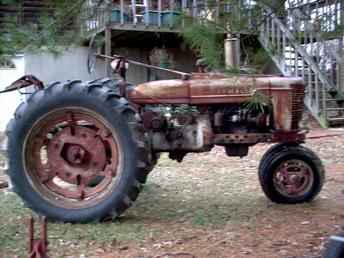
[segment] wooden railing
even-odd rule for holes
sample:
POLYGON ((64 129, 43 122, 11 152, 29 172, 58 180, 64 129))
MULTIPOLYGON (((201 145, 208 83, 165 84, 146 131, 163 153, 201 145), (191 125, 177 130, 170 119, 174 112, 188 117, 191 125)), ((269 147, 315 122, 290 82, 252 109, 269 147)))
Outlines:
MULTIPOLYGON (((201 21, 205 19, 216 22, 221 12, 233 13, 237 15, 239 9, 247 16, 256 5, 251 1, 243 1, 237 6, 232 6, 220 0, 216 0, 211 2, 206 0, 182 0, 178 2, 171 0, 166 2, 166 0, 157 0, 153 3, 152 0, 144 0, 137 8, 138 3, 133 0, 118 0, 118 3, 98 8, 90 7, 85 7, 82 16, 82 28, 85 33, 93 33, 104 28, 106 24, 118 25, 119 30, 124 25, 123 29, 126 29, 128 25, 133 27, 141 25, 146 27, 157 28, 168 28, 179 29, 185 25, 184 17, 191 17, 201 21)), ((254 16, 250 17, 253 25, 254 16)))
POLYGON ((97 32, 97 30, 99 30, 103 28, 105 28, 105 26, 109 21, 109 19, 108 8, 104 7, 100 7, 94 8, 84 7, 80 17, 80 20, 81 30, 85 37, 87 34, 97 32))

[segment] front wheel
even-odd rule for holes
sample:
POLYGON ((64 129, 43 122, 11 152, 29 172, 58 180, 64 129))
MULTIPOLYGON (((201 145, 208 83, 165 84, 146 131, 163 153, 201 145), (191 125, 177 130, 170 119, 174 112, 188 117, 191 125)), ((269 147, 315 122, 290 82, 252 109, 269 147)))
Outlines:
POLYGON ((266 196, 273 202, 285 204, 292 204, 308 202, 314 199, 321 190, 324 183, 325 174, 324 169, 320 159, 316 154, 307 148, 299 145, 279 145, 274 151, 270 151, 270 154, 264 156, 259 167, 259 180, 262 188, 266 196))

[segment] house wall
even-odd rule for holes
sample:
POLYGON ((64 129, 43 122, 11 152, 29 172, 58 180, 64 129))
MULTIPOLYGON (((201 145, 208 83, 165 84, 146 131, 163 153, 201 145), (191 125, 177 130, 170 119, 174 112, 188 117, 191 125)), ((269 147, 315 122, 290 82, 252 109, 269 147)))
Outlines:
MULTIPOLYGON (((40 54, 34 53, 29 53, 13 58, 13 62, 15 63, 16 69, 0 69, 0 89, 3 89, 14 81, 25 74, 33 74, 45 83, 56 81, 63 81, 76 79, 87 80, 103 77, 105 76, 105 64, 101 59, 97 64, 96 69, 92 74, 88 74, 86 66, 88 50, 87 48, 74 48, 57 57, 51 54, 44 53, 40 54)), ((8 122, 12 117, 17 106, 24 100, 27 95, 22 95, 16 91, 8 93, 0 94, 0 101, 1 105, 0 112, 0 132, 5 130, 8 122)))
MULTIPOLYGON (((56 56, 52 54, 46 53, 39 54, 35 53, 25 53, 25 73, 34 75, 45 83, 57 81, 75 80, 77 79, 85 81, 99 78, 106 77, 105 60, 98 59, 95 71, 90 75, 87 70, 87 65, 88 48, 84 47, 74 48, 60 55, 56 56)), ((130 65, 127 75, 127 79, 130 83, 137 84, 151 80, 174 78, 179 78, 180 76, 158 71, 135 65, 130 65)), ((190 51, 182 50, 176 48, 167 50, 172 53, 175 65, 173 68, 179 70, 186 72, 195 71, 195 58, 190 51)), ((122 55, 130 59, 148 64, 148 61, 150 50, 137 48, 118 48, 113 50, 114 53, 122 55)))
MULTIPOLYGON (((16 91, 12 92, 0 94, 0 101, 1 105, 0 112, 0 132, 3 132, 6 128, 6 126, 10 119, 12 118, 16 108, 25 97, 25 96, 16 91)), ((2 90, 20 77, 24 75, 24 56, 17 56, 12 59, 16 67, 15 69, 0 69, 0 90, 2 90)))
POLYGON ((82 81, 92 80, 98 78, 105 77, 105 64, 103 60, 97 60, 96 70, 91 74, 88 73, 87 68, 87 64, 88 48, 84 47, 80 47, 76 48, 73 48, 57 56, 49 53, 25 53, 25 73, 34 75, 45 83, 56 82, 54 81, 79 80, 84 80, 82 81))
MULTIPOLYGON (((165 72, 154 69, 147 69, 147 68, 135 65, 130 65, 127 74, 127 79, 130 83, 137 84, 148 81, 155 80, 170 79, 177 78, 181 77, 178 75, 165 72)), ((192 52, 190 51, 178 48, 167 48, 166 50, 171 54, 173 58, 173 62, 174 66, 170 68, 177 70, 185 72, 192 72, 196 71, 195 62, 196 64, 196 58, 192 52)), ((142 62, 147 64, 149 59, 149 55, 152 49, 128 48, 117 48, 112 51, 115 53, 136 61, 142 62)))

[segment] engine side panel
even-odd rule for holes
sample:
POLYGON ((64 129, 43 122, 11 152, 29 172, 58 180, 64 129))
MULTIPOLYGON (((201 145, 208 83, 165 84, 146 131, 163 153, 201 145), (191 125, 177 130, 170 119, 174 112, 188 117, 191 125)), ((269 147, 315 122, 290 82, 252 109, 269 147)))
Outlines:
POLYGON ((167 80, 155 81, 141 84, 134 88, 128 91, 128 97, 130 101, 139 105, 156 104, 173 104, 208 105, 239 103, 244 103, 248 101, 257 93, 262 93, 267 96, 271 97, 271 101, 273 106, 273 112, 276 130, 285 131, 294 130, 298 129, 298 122, 300 121, 303 109, 304 86, 302 81, 297 78, 277 77, 259 76, 261 77, 247 76, 239 76, 228 78, 216 78, 195 76, 195 78, 188 80, 167 80))
POLYGON ((154 150, 159 151, 170 151, 181 150, 189 152, 200 152, 207 151, 213 144, 212 136, 213 134, 209 118, 207 115, 201 115, 194 119, 195 121, 175 129, 167 134, 166 131, 156 131, 151 133, 152 142, 152 146, 154 150))

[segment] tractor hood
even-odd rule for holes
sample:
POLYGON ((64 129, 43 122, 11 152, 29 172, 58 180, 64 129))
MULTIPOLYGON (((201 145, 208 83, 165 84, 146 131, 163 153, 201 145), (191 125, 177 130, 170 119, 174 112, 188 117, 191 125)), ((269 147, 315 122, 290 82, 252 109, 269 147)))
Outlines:
POLYGON ((133 102, 139 104, 201 104, 240 103, 248 100, 258 91, 271 96, 272 92, 281 91, 289 91, 294 87, 304 89, 303 82, 300 78, 272 76, 241 76, 225 77, 221 75, 203 74, 193 74, 189 80, 165 80, 153 81, 141 84, 136 87, 131 89, 128 93, 128 98, 133 102))

